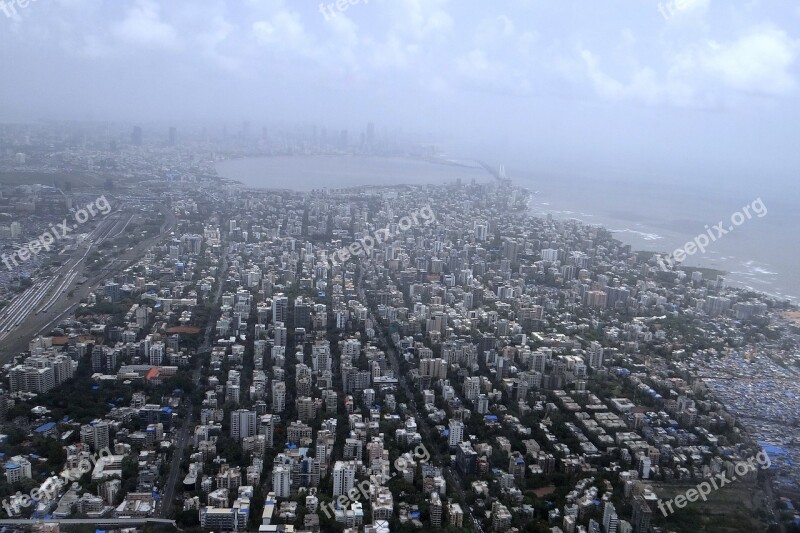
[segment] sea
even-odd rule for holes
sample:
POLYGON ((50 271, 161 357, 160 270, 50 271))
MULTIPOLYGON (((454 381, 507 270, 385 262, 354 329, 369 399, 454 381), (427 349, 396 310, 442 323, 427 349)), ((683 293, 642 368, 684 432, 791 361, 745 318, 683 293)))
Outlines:
MULTIPOLYGON (((753 183, 734 188, 690 182, 601 181, 590 177, 547 176, 529 168, 506 169, 507 178, 534 193, 529 206, 534 215, 577 220, 609 228, 616 238, 638 250, 669 253, 709 231, 715 238, 703 253, 698 252, 684 260, 685 265, 721 270, 729 284, 753 290, 796 303, 800 300, 800 249, 796 233, 800 227, 800 212, 780 190, 753 183), (726 234, 719 236, 715 227, 721 222, 726 234)), ((235 180, 251 187, 300 190, 352 187, 362 185, 441 184, 461 179, 462 183, 492 181, 492 176, 472 160, 452 160, 437 162, 414 159, 339 155, 299 156, 295 155, 246 158, 218 161, 216 167, 219 176, 235 180)))

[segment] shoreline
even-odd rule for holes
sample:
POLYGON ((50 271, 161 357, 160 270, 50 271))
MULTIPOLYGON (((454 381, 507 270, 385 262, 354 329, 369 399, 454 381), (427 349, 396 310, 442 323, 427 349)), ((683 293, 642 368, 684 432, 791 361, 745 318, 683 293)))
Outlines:
MULTIPOLYGON (((217 162, 236 161, 264 158, 338 158, 348 157, 355 159, 365 158, 380 160, 395 160, 408 161, 483 171, 494 180, 501 180, 507 184, 527 191, 532 197, 538 194, 527 187, 515 183, 512 179, 505 176, 500 177, 489 165, 477 159, 468 161, 472 164, 442 157, 429 157, 404 155, 332 154, 321 153, 319 154, 272 154, 237 156, 215 161, 214 169, 221 182, 247 189, 274 191, 286 191, 296 193, 306 193, 320 191, 353 191, 402 186, 417 187, 445 185, 447 182, 417 184, 407 183, 396 183, 388 185, 363 184, 340 187, 316 187, 309 189, 299 189, 284 187, 264 187, 249 185, 238 179, 222 176, 217 168, 217 162)), ((697 265, 680 267, 679 269, 688 273, 695 271, 713 272, 726 278, 725 282, 729 287, 742 291, 749 291, 763 296, 777 303, 784 303, 794 307, 798 307, 798 297, 773 293, 753 287, 746 282, 728 278, 730 271, 717 268, 702 262, 697 265)), ((600 227, 614 234, 614 239, 622 245, 631 246, 633 253, 656 254, 665 252, 638 249, 634 243, 622 239, 617 235, 627 230, 612 230, 604 224, 585 221, 575 216, 559 215, 556 209, 553 217, 560 220, 575 220, 585 225, 600 227)), ((540 214, 541 209, 537 209, 535 214, 533 207, 529 205, 526 214, 540 218, 547 215, 540 214)))

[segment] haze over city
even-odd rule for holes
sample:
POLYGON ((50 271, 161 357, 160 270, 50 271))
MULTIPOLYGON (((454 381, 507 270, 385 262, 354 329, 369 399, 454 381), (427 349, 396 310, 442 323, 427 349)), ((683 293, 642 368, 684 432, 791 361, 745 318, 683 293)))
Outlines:
POLYGON ((800 5, 791 0, 332 0, 0 0, 0 532, 167 531, 257 531, 267 533, 507 532, 512 533, 794 533, 800 531, 800 275, 797 125, 800 121, 800 5))
POLYGON ((793 172, 800 164, 794 141, 798 117, 798 6, 791 2, 686 0, 589 2, 515 1, 501 3, 406 0, 357 2, 325 16, 318 2, 250 1, 153 2, 143 1, 57 0, 31 3, 10 19, 0 13, 0 64, 5 82, 0 88, 0 118, 5 120, 58 119, 209 123, 216 121, 265 123, 287 121, 337 124, 352 128, 373 121, 435 139, 456 152, 531 165, 545 171, 643 179, 732 183, 762 182, 796 188, 793 172))

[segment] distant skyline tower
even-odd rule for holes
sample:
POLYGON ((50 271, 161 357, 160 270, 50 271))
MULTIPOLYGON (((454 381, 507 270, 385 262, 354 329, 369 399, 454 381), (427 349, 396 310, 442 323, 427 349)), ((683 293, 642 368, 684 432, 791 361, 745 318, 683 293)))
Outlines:
POLYGON ((340 135, 340 148, 344 150, 346 150, 348 146, 348 131, 346 130, 341 130, 340 135))
POLYGON ((140 126, 134 126, 131 136, 131 141, 133 145, 137 146, 141 146, 143 142, 143 138, 142 129, 140 126))
POLYGON ((367 124, 366 139, 366 143, 369 148, 373 148, 375 139, 374 123, 370 122, 367 124))
POLYGON ((175 146, 177 141, 177 131, 176 127, 173 126, 169 128, 168 135, 168 145, 171 146, 175 146))

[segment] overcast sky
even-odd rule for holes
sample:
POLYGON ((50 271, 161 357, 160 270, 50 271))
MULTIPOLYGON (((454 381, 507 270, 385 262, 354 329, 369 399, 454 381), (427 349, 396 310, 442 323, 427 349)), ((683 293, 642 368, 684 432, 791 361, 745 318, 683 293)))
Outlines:
POLYGON ((433 134, 455 150, 480 150, 576 172, 606 171, 635 174, 654 165, 690 179, 710 173, 745 181, 768 173, 769 179, 794 180, 799 167, 798 56, 800 49, 800 2, 793 0, 450 0, 354 0, 342 10, 310 0, 33 0, 23 9, 13 0, 2 0, 13 17, 0 13, 0 120, 73 119, 148 121, 298 121, 361 129, 368 120, 380 125, 433 134))

